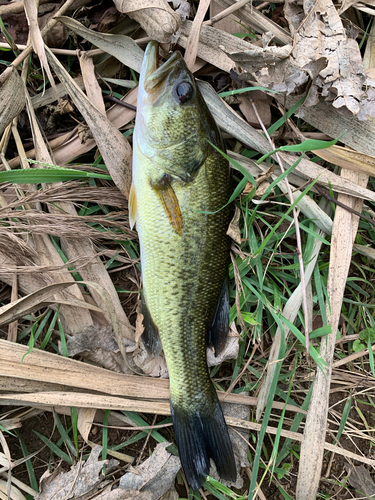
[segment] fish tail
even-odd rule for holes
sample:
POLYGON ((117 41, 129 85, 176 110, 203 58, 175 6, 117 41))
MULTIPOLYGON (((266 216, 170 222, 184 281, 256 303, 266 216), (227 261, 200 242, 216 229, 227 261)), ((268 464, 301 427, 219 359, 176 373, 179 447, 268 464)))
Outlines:
POLYGON ((202 408, 196 407, 187 411, 171 401, 171 410, 177 445, 181 462, 187 481, 194 491, 199 489, 206 480, 210 469, 210 457, 214 461, 220 477, 229 481, 235 482, 237 473, 233 451, 228 431, 220 404, 215 393, 212 403, 207 406, 207 400, 202 408))

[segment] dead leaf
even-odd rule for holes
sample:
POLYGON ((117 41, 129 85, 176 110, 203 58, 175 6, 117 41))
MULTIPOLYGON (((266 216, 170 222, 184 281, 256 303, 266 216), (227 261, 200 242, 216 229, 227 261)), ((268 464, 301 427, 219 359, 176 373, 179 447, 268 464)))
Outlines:
MULTIPOLYGON (((280 45, 284 45, 292 42, 290 34, 276 23, 270 19, 264 14, 258 10, 249 2, 247 5, 236 11, 236 14, 244 24, 253 30, 257 33, 268 33, 275 42, 280 45)), ((234 2, 231 0, 214 0, 220 5, 226 8, 230 7, 234 2)))
MULTIPOLYGON (((96 325, 87 328, 73 336, 66 335, 67 347, 70 358, 79 355, 84 359, 97 365, 112 371, 119 373, 123 373, 132 374, 133 372, 129 367, 132 358, 129 354, 127 357, 127 362, 123 359, 113 331, 111 327, 105 327, 101 328, 96 325)), ((124 338, 124 342, 126 346, 132 347, 135 344, 124 338)))
POLYGON ((16 69, 14 67, 8 78, 1 87, 0 92, 0 134, 2 134, 5 129, 12 121, 21 112, 24 107, 26 102, 25 89, 23 82, 16 69))
POLYGON ((101 474, 104 465, 107 464, 106 472, 116 466, 120 462, 112 459, 110 460, 98 461, 102 448, 101 446, 95 446, 92 450, 90 455, 86 462, 80 461, 76 465, 72 466, 69 472, 60 472, 56 471, 52 474, 47 470, 40 479, 40 493, 36 495, 35 500, 61 500, 69 498, 77 498, 84 494, 96 489, 104 478, 101 474))
POLYGON ((346 464, 345 467, 349 475, 349 483, 355 490, 356 495, 364 496, 367 498, 375 498, 375 484, 369 472, 362 466, 355 466, 351 464, 346 464))
MULTIPOLYGON (((260 91, 251 91, 250 96, 255 105, 258 114, 262 122, 267 129, 271 123, 271 106, 270 108, 271 101, 266 94, 260 91)), ((241 94, 238 96, 239 100, 239 107, 241 111, 245 117, 247 122, 252 126, 256 128, 260 128, 260 124, 257 116, 254 110, 252 103, 245 94, 241 94)))
POLYGON ((144 52, 136 43, 133 39, 125 35, 105 34, 94 31, 87 28, 77 21, 69 17, 62 16, 58 18, 64 25, 72 30, 76 33, 107 53, 115 57, 123 64, 133 69, 139 73, 141 68, 144 52))
POLYGON ((101 89, 96 78, 95 74, 95 70, 93 60, 91 57, 87 56, 87 53, 83 52, 79 57, 81 71, 85 86, 87 96, 92 103, 102 114, 102 115, 106 116, 106 111, 101 89))
MULTIPOLYGON (((316 155, 335 165, 351 170, 374 176, 375 174, 375 157, 358 152, 348 147, 343 147, 335 145, 325 149, 317 150, 313 151, 316 155)), ((375 96, 375 90, 374 92, 374 98, 375 96)))
POLYGON ((318 92, 336 108, 345 107, 355 115, 360 111, 359 104, 362 94, 362 86, 365 80, 365 73, 359 48, 356 40, 348 38, 336 8, 331 0, 318 0, 312 5, 310 1, 304 0, 304 12, 290 1, 286 2, 284 11, 292 33, 295 37, 295 42, 293 50, 293 58, 296 64, 310 75, 312 79, 312 85, 305 106, 311 106, 317 103, 319 99, 318 92), (321 61, 325 61, 322 68, 321 61), (318 68, 313 67, 317 64, 318 68))
POLYGON ((70 76, 62 65, 50 50, 46 48, 47 55, 52 67, 65 87, 72 100, 79 110, 89 126, 113 180, 122 193, 126 196, 130 190, 131 180, 131 165, 132 151, 130 145, 123 135, 90 101, 70 76))
POLYGON ((62 282, 49 285, 34 292, 25 297, 20 298, 16 301, 1 307, 0 308, 0 325, 5 324, 20 318, 26 314, 39 309, 43 307, 44 302, 50 303, 53 299, 54 294, 66 288, 77 284, 73 281, 71 282, 62 282))
POLYGON ((239 225, 240 216, 241 214, 240 210, 237 205, 235 208, 235 213, 230 223, 226 234, 230 237, 237 243, 241 246, 242 240, 241 233, 239 225))
POLYGON ((134 490, 125 490, 122 488, 117 488, 109 492, 104 492, 98 496, 95 497, 95 500, 152 500, 152 494, 149 492, 142 492, 134 490))
POLYGON ((85 442, 87 443, 89 435, 95 416, 97 410, 92 408, 77 408, 78 417, 77 426, 80 433, 85 442))
POLYGON ((57 93, 55 83, 47 59, 44 47, 44 42, 40 30, 38 23, 38 1, 32 0, 24 0, 24 4, 25 12, 29 26, 29 33, 31 42, 34 50, 37 54, 41 63, 42 67, 46 73, 48 77, 50 83, 57 93))
POLYGON ((207 366, 212 367, 218 365, 225 361, 237 359, 239 350, 239 336, 236 329, 234 322, 230 328, 226 342, 224 347, 220 353, 216 356, 212 349, 208 348, 206 353, 207 361, 207 366))
POLYGON ((8 483, 2 479, 0 479, 0 494, 1 498, 12 500, 26 500, 26 497, 22 494, 20 490, 13 485, 11 483, 10 488, 9 497, 8 494, 8 483))
POLYGON ((150 458, 149 458, 139 466, 133 468, 123 476, 120 481, 120 487, 126 489, 135 489, 144 492, 152 492, 152 500, 158 500, 165 493, 173 487, 176 475, 181 468, 180 459, 170 453, 165 449, 172 443, 159 443, 156 447, 150 458))
POLYGON ((194 66, 198 51, 199 37, 203 21, 207 11, 210 5, 210 0, 200 0, 196 14, 194 18, 186 44, 186 49, 184 58, 187 66, 192 72, 194 66))
MULTIPOLYGON (((135 342, 138 348, 140 339, 144 331, 144 324, 143 326, 144 315, 140 312, 137 312, 136 325, 135 338, 135 342)), ((137 310, 138 311, 138 307, 137 310)))
POLYGON ((159 377, 164 379, 169 377, 168 370, 164 354, 164 352, 155 357, 148 352, 143 343, 140 339, 138 350, 137 348, 133 355, 133 360, 136 365, 146 374, 152 377, 159 377))
POLYGON ((172 35, 179 29, 181 21, 180 17, 164 0, 114 0, 115 5, 119 11, 124 13, 139 23, 146 32, 149 37, 161 43, 167 43, 171 42, 172 35))
POLYGON ((366 120, 375 120, 375 89, 372 87, 368 87, 367 91, 364 97, 360 103, 360 110, 358 114, 358 119, 363 121, 366 120))

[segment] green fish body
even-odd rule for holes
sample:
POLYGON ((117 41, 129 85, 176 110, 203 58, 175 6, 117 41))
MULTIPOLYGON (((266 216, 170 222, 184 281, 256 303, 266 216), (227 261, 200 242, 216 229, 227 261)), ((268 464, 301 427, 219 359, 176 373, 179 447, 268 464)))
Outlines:
POLYGON ((158 68, 158 45, 151 41, 146 50, 140 78, 136 122, 133 141, 133 183, 129 200, 130 221, 132 226, 136 223, 140 241, 143 284, 144 341, 155 355, 164 349, 169 373, 171 409, 177 444, 183 468, 189 484, 195 490, 201 486, 209 472, 210 458, 214 460, 221 478, 234 481, 236 477, 234 457, 227 429, 216 392, 209 376, 206 360, 207 341, 213 344, 216 353, 223 347, 228 329, 229 304, 227 274, 229 245, 226 233, 231 214, 230 207, 224 208, 230 196, 229 164, 209 143, 223 149, 221 135, 180 53, 176 52, 162 66, 158 68))

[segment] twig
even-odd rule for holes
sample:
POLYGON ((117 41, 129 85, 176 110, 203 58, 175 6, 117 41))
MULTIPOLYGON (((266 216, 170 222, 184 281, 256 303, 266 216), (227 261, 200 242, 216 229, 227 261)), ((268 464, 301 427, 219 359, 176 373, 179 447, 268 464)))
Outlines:
POLYGON ((324 190, 319 187, 319 186, 315 185, 316 191, 330 201, 343 208, 355 215, 365 220, 370 223, 374 228, 375 226, 375 220, 372 219, 364 215, 352 208, 348 206, 327 194, 324 190))
MULTIPOLYGON (((18 320, 16 320, 9 324, 8 329, 8 336, 7 340, 12 342, 16 342, 17 340, 18 320)), ((17 273, 14 273, 13 278, 12 288, 11 295, 11 302, 17 301, 18 297, 18 280, 17 273)))
POLYGON ((127 108, 132 110, 135 111, 137 110, 136 106, 134 106, 111 95, 106 95, 108 96, 104 96, 104 98, 105 100, 113 102, 127 108))
POLYGON ((154 415, 154 416, 152 425, 145 440, 144 444, 138 458, 136 462, 136 465, 139 465, 140 461, 141 461, 143 454, 148 442, 151 435, 152 430, 152 426, 154 426, 157 416, 157 414, 154 415))
POLYGON ((203 24, 207 26, 212 26, 217 22, 224 18, 243 7, 248 4, 252 0, 239 0, 232 5, 216 15, 209 20, 204 22, 203 24))
POLYGON ((137 430, 151 430, 164 428, 173 426, 173 423, 164 424, 147 426, 136 426, 130 427, 118 426, 114 426, 104 425, 99 423, 95 423, 96 426, 101 427, 105 427, 109 429, 130 430, 130 431, 137 430))

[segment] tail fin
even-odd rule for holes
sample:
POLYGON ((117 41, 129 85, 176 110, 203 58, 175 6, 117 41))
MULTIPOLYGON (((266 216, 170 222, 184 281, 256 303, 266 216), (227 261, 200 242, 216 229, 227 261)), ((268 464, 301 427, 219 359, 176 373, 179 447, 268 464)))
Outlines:
POLYGON ((221 478, 235 482, 237 474, 233 451, 227 428, 220 404, 215 394, 216 401, 212 404, 210 409, 203 412, 198 409, 195 411, 182 409, 171 402, 171 409, 177 445, 179 452, 181 462, 185 475, 189 484, 193 490, 197 490, 201 487, 209 473, 210 465, 210 457, 214 461, 218 472, 221 478))

